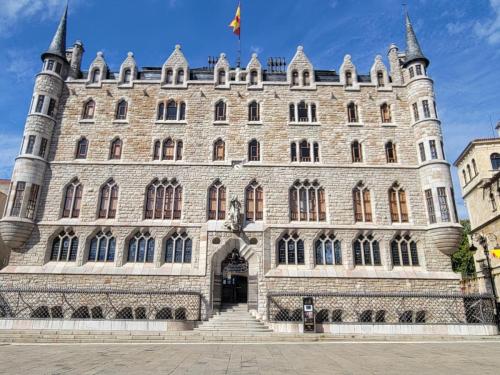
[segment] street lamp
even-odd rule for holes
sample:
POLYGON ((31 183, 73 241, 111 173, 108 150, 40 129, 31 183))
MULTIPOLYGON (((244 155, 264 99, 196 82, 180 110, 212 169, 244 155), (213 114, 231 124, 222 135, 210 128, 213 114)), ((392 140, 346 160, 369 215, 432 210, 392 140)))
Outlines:
POLYGON ((483 276, 486 278, 485 272, 487 272, 489 276, 492 290, 494 298, 495 314, 497 326, 500 330, 500 319, 497 299, 497 294, 494 275, 491 265, 490 256, 489 258, 490 252, 488 246, 488 238, 494 238, 497 244, 497 237, 493 234, 484 235, 482 234, 475 234, 471 236, 472 243, 469 249, 473 254, 478 250, 473 241, 476 240, 483 249, 486 260, 486 267, 482 267, 483 276))

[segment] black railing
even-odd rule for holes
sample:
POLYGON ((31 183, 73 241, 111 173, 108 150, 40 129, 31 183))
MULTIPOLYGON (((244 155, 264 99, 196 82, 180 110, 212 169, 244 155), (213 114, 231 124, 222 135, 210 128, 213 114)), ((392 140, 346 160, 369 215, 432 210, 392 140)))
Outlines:
POLYGON ((340 293, 272 293, 267 295, 267 312, 268 320, 272 322, 302 322, 302 301, 304 297, 313 297, 317 323, 355 324, 495 324, 494 300, 491 295, 471 294, 441 294, 407 293, 340 293))
POLYGON ((184 291, 175 292, 165 291, 103 289, 55 289, 33 288, 0 288, 0 319, 72 319, 127 320, 170 320, 197 321, 201 319, 201 296, 200 292, 184 291))

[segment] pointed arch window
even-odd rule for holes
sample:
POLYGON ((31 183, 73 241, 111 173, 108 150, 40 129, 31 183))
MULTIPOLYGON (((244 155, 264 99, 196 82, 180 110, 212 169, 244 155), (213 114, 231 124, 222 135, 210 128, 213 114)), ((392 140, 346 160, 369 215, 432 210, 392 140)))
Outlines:
POLYGON ((208 194, 209 198, 208 211, 208 220, 225 220, 226 214, 226 189, 220 181, 216 181, 209 189, 208 194))
POLYGON ((162 102, 161 101, 158 105, 157 116, 157 120, 160 121, 164 120, 165 110, 165 104, 162 102))
POLYGON ((82 119, 86 120, 90 120, 94 118, 95 110, 95 101, 91 99, 92 100, 88 100, 84 105, 82 116, 82 119))
POLYGON ((168 121, 176 121, 177 119, 177 105, 175 101, 173 100, 171 100, 167 102, 166 119, 168 121))
POLYGON ((354 103, 352 102, 348 104, 347 108, 348 122, 351 123, 358 123, 359 121, 358 110, 358 106, 354 103))
POLYGON ((260 143, 256 140, 254 139, 249 142, 248 151, 248 160, 251 161, 260 161, 260 143))
POLYGON ((380 88, 385 86, 384 77, 384 73, 382 71, 378 71, 377 74, 377 86, 380 88))
POLYGON ((249 104, 248 109, 248 120, 251 122, 256 122, 260 121, 260 106, 258 102, 257 101, 253 101, 249 104))
POLYGON ((91 83, 98 83, 100 81, 101 77, 101 72, 99 68, 95 68, 92 72, 91 77, 91 83))
POLYGON ((110 153, 110 159, 113 160, 120 160, 121 158, 123 142, 122 141, 120 138, 116 138, 118 139, 113 140, 111 144, 110 153))
POLYGON ((185 78, 185 73, 183 69, 179 69, 177 75, 177 84, 184 84, 185 78))
POLYGON ((52 243, 50 258, 51 261, 64 262, 72 262, 76 261, 77 254, 78 248, 78 238, 73 231, 62 231, 59 235, 55 237, 52 243))
POLYGON ((225 159, 225 144, 223 140, 222 139, 218 139, 214 144, 213 160, 216 161, 224 161, 225 159))
POLYGON ((226 103, 223 101, 221 100, 217 102, 215 106, 215 121, 226 121, 226 103))
POLYGON ((352 162, 354 163, 363 162, 363 158, 362 147, 359 141, 356 140, 351 143, 351 150, 352 162))
POLYGON ((132 70, 130 68, 126 68, 123 75, 123 82, 127 84, 132 82, 132 70))
POLYGON ((298 105, 298 121, 301 122, 308 122, 309 120, 309 116, 308 105, 304 102, 306 101, 301 101, 298 105))
POLYGON ((138 232, 129 242, 128 253, 127 261, 131 263, 152 263, 154 258, 155 241, 151 236, 149 232, 142 233, 138 232))
POLYGON ((475 159, 472 159, 471 161, 473 168, 475 177, 476 176, 478 175, 478 171, 475 159))
POLYGON ((164 181, 154 180, 147 188, 146 195, 145 218, 146 219, 177 220, 181 219, 182 211, 182 200, 183 188, 177 180, 173 179, 171 180, 162 180, 164 181))
POLYGON ((373 265, 377 266, 381 265, 381 261, 380 252, 379 242, 371 235, 366 235, 368 236, 361 235, 354 241, 353 246, 353 251, 354 255, 355 265, 373 265))
POLYGON ((311 80, 309 71, 304 71, 303 74, 303 85, 306 86, 310 86, 311 84, 311 80))
POLYGON ((297 146, 296 142, 293 142, 291 145, 291 160, 292 162, 296 162, 298 160, 297 157, 297 146))
POLYGON ((258 74, 257 70, 252 70, 250 74, 250 86, 254 86, 258 84, 258 74))
POLYGON ((391 141, 390 141, 385 144, 385 149, 386 159, 387 163, 395 163, 397 162, 397 158, 396 145, 391 141))
POLYGON ((303 265, 305 261, 304 241, 298 236, 299 235, 295 233, 291 235, 285 234, 278 242, 278 264, 295 265, 303 265))
POLYGON ((328 235, 322 234, 315 242, 315 265, 338 265, 342 264, 341 243, 333 234, 326 236, 328 235))
POLYGON ((111 232, 102 233, 104 232, 99 232, 91 239, 88 258, 88 262, 113 262, 115 258, 116 244, 116 240, 111 232))
POLYGON ((499 170, 500 168, 500 154, 498 153, 492 153, 490 157, 492 169, 495 170, 499 170))
POLYGON ((163 141, 163 145, 162 160, 174 160, 175 150, 175 145, 174 141, 170 138, 168 138, 163 141))
POLYGON ((468 182, 467 175, 465 169, 463 169, 462 171, 464 183, 465 186, 468 182))
POLYGON ((469 178, 469 180, 472 180, 473 178, 472 171, 470 166, 469 164, 466 166, 469 178))
POLYGON ((176 144, 176 150, 175 154, 176 156, 176 160, 182 160, 183 158, 183 142, 180 140, 178 140, 176 144))
POLYGON ((346 71, 345 74, 345 83, 346 87, 350 87, 353 86, 353 79, 352 72, 350 71, 346 71))
POLYGON ((66 187, 65 192, 63 208, 63 218, 78 218, 80 214, 82 197, 83 191, 83 187, 77 178, 75 179, 66 187))
POLYGON ((116 117, 115 115, 116 120, 126 120, 127 118, 128 106, 128 102, 125 100, 120 100, 117 105, 116 113, 116 117))
POLYGON ((255 181, 246 187, 245 194, 245 206, 246 220, 250 222, 260 221, 263 220, 263 211, 264 197, 263 188, 255 181))
POLYGON ((166 84, 168 84, 170 85, 174 83, 173 80, 173 70, 171 69, 167 69, 166 74, 166 84))
POLYGON ((353 196, 354 214, 355 222, 372 222, 372 211, 370 191, 361 181, 353 190, 353 196))
POLYGON ((87 155, 88 147, 88 140, 84 137, 78 141, 76 151, 75 158, 78 159, 86 159, 87 155))
POLYGON ((392 123, 391 109, 389 104, 385 103, 381 105, 380 109, 381 115, 381 119, 382 123, 392 123))
POLYGON ((299 75, 298 71, 295 71, 295 69, 292 73, 292 86, 299 86, 299 75))
POLYGON ((218 85, 226 85, 227 79, 226 75, 226 71, 222 69, 218 71, 218 85))
POLYGON ((160 160, 161 147, 161 143, 159 140, 155 140, 157 141, 154 141, 153 152, 153 160, 160 160))
POLYGON ((294 105, 293 103, 289 105, 289 120, 290 122, 294 122, 296 121, 295 112, 295 103, 294 105))
POLYGON ((115 181, 111 178, 101 189, 100 196, 99 211, 98 218, 113 219, 116 217, 118 202, 118 198, 119 188, 115 181))
POLYGON ((409 221, 407 203, 406 193, 398 184, 394 184, 389 190, 389 199, 390 205, 391 221, 394 223, 406 223, 409 221))
POLYGON ((186 118, 186 104, 184 102, 180 102, 179 105, 179 113, 178 120, 180 121, 184 121, 186 118))
POLYGON ((299 144, 300 152, 300 161, 303 162, 310 162, 311 160, 311 148, 310 143, 305 140, 304 140, 299 144))
POLYGON ((409 235, 403 236, 397 235, 391 242, 391 254, 393 266, 419 266, 419 260, 416 242, 412 240, 409 235))
POLYGON ((324 190, 317 181, 310 182, 306 180, 302 182, 296 181, 289 191, 290 221, 305 221, 318 222, 326 221, 326 199, 324 190))
POLYGON ((15 193, 13 202, 11 210, 11 216, 17 217, 20 216, 25 193, 26 186, 26 182, 20 181, 18 181, 16 185, 15 193))
POLYGON ((181 234, 175 233, 169 238, 167 240, 165 244, 165 263, 191 263, 192 255, 192 241, 190 237, 185 232, 181 234))

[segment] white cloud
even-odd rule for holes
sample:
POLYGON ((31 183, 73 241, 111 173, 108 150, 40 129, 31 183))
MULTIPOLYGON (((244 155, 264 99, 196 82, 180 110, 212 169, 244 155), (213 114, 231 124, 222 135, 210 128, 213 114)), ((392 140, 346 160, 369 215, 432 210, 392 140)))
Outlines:
POLYGON ((493 10, 493 18, 484 22, 476 22, 474 29, 476 34, 480 37, 484 38, 491 44, 495 44, 500 43, 500 0, 490 0, 490 5, 493 10))
MULTIPOLYGON (((44 21, 48 19, 56 19, 61 16, 63 10, 67 0, 0 0, 0 33, 5 36, 10 34, 13 28, 19 23, 25 20, 33 20, 44 21)), ((73 7, 77 1, 73 0, 71 6, 73 7)))
POLYGON ((19 82, 28 80, 32 80, 36 73, 39 66, 39 59, 37 59, 38 53, 32 50, 11 49, 6 52, 7 58, 5 62, 6 64, 6 72, 15 78, 19 82))

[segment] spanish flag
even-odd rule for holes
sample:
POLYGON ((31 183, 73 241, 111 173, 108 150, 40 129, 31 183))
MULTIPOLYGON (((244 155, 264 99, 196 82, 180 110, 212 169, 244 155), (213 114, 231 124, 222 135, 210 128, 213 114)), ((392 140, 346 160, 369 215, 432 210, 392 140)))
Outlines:
POLYGON ((500 259, 500 248, 497 247, 495 248, 490 251, 490 253, 493 257, 498 258, 500 259))
POLYGON ((230 23, 229 27, 232 27, 233 29, 233 33, 239 36, 240 36, 240 29, 241 25, 240 18, 240 4, 239 4, 237 9, 235 17, 231 23, 230 23))

